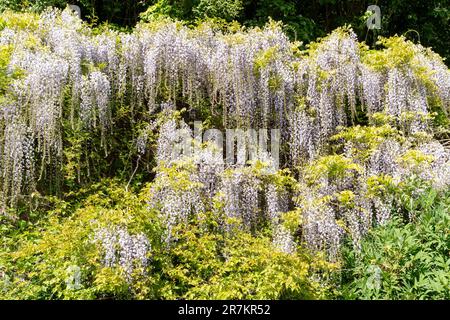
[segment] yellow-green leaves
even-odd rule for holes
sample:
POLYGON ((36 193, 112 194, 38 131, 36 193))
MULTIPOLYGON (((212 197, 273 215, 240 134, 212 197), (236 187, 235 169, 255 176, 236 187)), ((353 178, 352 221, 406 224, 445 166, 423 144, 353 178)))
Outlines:
POLYGON ((369 197, 374 196, 382 196, 392 191, 395 186, 395 184, 394 180, 391 176, 387 175, 379 175, 377 176, 372 176, 368 177, 367 182, 367 189, 368 195, 369 197))
POLYGON ((2 16, 0 20, 0 30, 5 27, 13 29, 25 30, 32 31, 36 30, 38 27, 39 15, 35 13, 29 12, 20 12, 6 11, 2 12, 2 16))
POLYGON ((370 66, 378 70, 383 69, 400 68, 410 64, 416 53, 415 45, 401 36, 395 36, 388 38, 380 38, 378 44, 383 46, 387 49, 381 50, 371 50, 363 54, 364 61, 370 66))
POLYGON ((403 166, 411 168, 413 170, 418 170, 420 166, 426 166, 430 164, 434 160, 433 156, 424 154, 422 151, 418 150, 407 150, 403 155, 398 158, 398 162, 403 166))
POLYGON ((347 158, 341 155, 333 155, 329 156, 321 157, 310 165, 307 170, 307 178, 310 183, 315 183, 321 178, 327 178, 333 180, 341 179, 350 174, 351 175, 362 171, 362 168, 357 164, 352 161, 352 159, 347 158))
POLYGON ((255 66, 255 70, 263 69, 277 58, 277 54, 279 49, 277 45, 264 50, 261 50, 257 55, 254 64, 255 66))

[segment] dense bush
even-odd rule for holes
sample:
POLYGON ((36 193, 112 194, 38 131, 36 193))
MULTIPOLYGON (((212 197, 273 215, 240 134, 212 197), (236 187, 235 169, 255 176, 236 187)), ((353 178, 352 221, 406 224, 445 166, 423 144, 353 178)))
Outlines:
POLYGON ((236 23, 208 20, 191 26, 169 19, 155 8, 155 16, 128 32, 114 30, 105 25, 90 27, 67 10, 48 9, 39 14, 4 12, 0 17, 0 146, 1 236, 0 271, 1 297, 35 299, 69 298, 163 298, 314 298, 335 297, 358 298, 447 298, 446 277, 429 277, 427 267, 441 274, 447 270, 440 257, 436 265, 424 263, 397 275, 390 269, 409 264, 409 253, 430 252, 444 258, 448 251, 445 216, 448 210, 447 198, 450 175, 450 153, 445 144, 449 134, 450 72, 439 55, 402 37, 380 38, 376 51, 359 42, 351 27, 339 28, 302 51, 300 44, 289 40, 281 24, 272 21, 263 28, 245 29, 236 23), (239 128, 235 162, 224 161, 224 153, 213 142, 198 140, 197 124, 201 130, 239 128), (398 260, 370 251, 404 236, 410 238, 407 248, 393 249, 398 260), (443 244, 423 243, 420 228, 432 230, 443 244), (278 133, 254 135, 252 129, 279 128, 278 133), (372 285, 376 270, 384 271, 381 284, 372 285), (181 136, 188 137, 186 145, 180 145, 181 136))
MULTIPOLYGON (((345 256, 342 274, 344 285, 343 298, 374 299, 450 299, 450 262, 449 258, 450 248, 450 238, 449 234, 450 224, 450 199, 449 194, 439 195, 432 189, 423 185, 421 194, 418 194, 414 200, 407 204, 408 211, 414 211, 414 222, 409 222, 397 216, 386 225, 373 230, 363 242, 361 252, 356 252, 350 249, 345 256)), ((403 191, 397 196, 404 197, 403 191)))
POLYGON ((0 297, 10 299, 103 299, 107 298, 170 299, 180 298, 207 299, 266 299, 289 298, 319 298, 325 296, 329 289, 317 279, 325 278, 333 266, 327 263, 319 256, 313 257, 304 252, 289 254, 276 250, 268 236, 262 233, 253 236, 236 228, 233 233, 222 233, 217 225, 217 220, 206 211, 202 219, 173 229, 177 238, 168 246, 164 239, 164 229, 156 211, 149 210, 146 204, 147 188, 138 196, 126 191, 114 181, 104 181, 76 194, 77 209, 71 212, 70 203, 58 202, 55 209, 46 213, 45 223, 28 224, 15 239, 15 244, 8 241, 17 228, 4 223, 2 230, 2 242, 4 246, 0 259, 2 281, 0 285, 0 297))

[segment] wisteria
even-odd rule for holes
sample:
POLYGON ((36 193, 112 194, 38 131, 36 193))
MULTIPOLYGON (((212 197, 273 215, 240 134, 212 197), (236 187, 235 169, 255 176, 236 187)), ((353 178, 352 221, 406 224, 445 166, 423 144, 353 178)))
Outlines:
MULTIPOLYGON (((309 48, 307 53, 298 53, 280 27, 268 24, 265 28, 226 32, 207 27, 197 30, 171 22, 149 26, 141 23, 130 34, 108 30, 99 36, 67 10, 52 9, 42 13, 35 29, 5 28, 0 31, 0 46, 12 46, 7 75, 12 78, 1 104, 1 197, 3 207, 14 206, 19 198, 34 191, 38 182, 58 173, 68 155, 67 128, 84 137, 82 149, 87 146, 99 153, 96 143, 99 133, 101 146, 108 153, 108 146, 121 137, 116 123, 144 124, 132 138, 133 154, 127 157, 154 158, 156 167, 148 202, 149 210, 157 210, 166 226, 166 242, 170 243, 176 235, 173 231, 176 226, 209 211, 220 211, 223 227, 229 231, 233 220, 238 220, 242 229, 254 230, 261 221, 268 220, 274 232, 273 243, 281 252, 294 253, 295 240, 305 241, 311 250, 325 250, 332 259, 337 258, 342 240, 349 234, 356 246, 374 223, 384 224, 390 219, 394 205, 392 197, 382 194, 370 194, 367 180, 388 175, 397 185, 415 175, 442 191, 450 185, 449 152, 437 139, 415 143, 412 137, 432 133, 430 122, 434 110, 448 111, 450 107, 450 72, 441 59, 427 49, 399 37, 395 38, 405 52, 410 49, 412 58, 395 57, 390 42, 371 59, 375 53, 361 46, 351 28, 340 28, 309 48), (273 182, 281 173, 260 169, 272 161, 274 155, 258 150, 253 162, 249 165, 245 146, 237 146, 237 163, 224 162, 223 150, 196 142, 191 127, 189 116, 200 114, 224 129, 272 128, 281 130, 280 168, 293 170, 299 191, 273 182), (377 114, 389 119, 389 126, 402 132, 402 138, 377 137, 377 145, 346 141, 343 147, 343 164, 353 166, 343 177, 334 177, 324 169, 314 182, 308 181, 307 168, 335 147, 329 139, 347 127, 366 119, 371 126, 377 114), (282 216, 294 206, 303 216, 301 240, 282 227, 282 216), (155 131, 158 138, 153 149, 150 145, 149 131, 155 131), (423 160, 416 166, 411 165, 407 156, 423 160), (365 149, 371 151, 363 157, 358 156, 365 149)), ((105 251, 104 265, 121 265, 129 277, 132 273, 135 259, 146 266, 149 244, 143 236, 131 236, 123 229, 99 230, 97 236, 105 251)), ((79 156, 77 165, 84 170, 93 170, 88 158, 79 156)), ((247 147, 254 137, 241 133, 247 147)))
POLYGON ((304 236, 303 234, 304 240, 309 248, 315 251, 323 251, 327 252, 330 259, 335 260, 338 258, 340 243, 344 234, 343 228, 337 223, 336 212, 329 206, 313 206, 305 208, 304 215, 305 223, 303 228, 304 236))
POLYGON ((131 281, 133 278, 135 270, 142 273, 148 265, 150 258, 151 246, 149 241, 144 234, 130 235, 128 231, 121 227, 113 227, 109 228, 101 228, 96 231, 93 238, 94 243, 99 243, 104 254, 103 263, 105 267, 110 267, 110 268, 119 266, 125 274, 126 281, 131 281))
MULTIPOLYGON (((152 188, 149 203, 149 208, 159 210, 161 216, 167 227, 165 240, 169 245, 173 236, 172 228, 181 223, 187 223, 191 215, 196 215, 204 211, 205 207, 203 203, 202 195, 205 191, 205 185, 202 183, 199 171, 194 168, 194 164, 189 159, 190 153, 182 149, 192 140, 185 137, 191 137, 191 131, 184 122, 173 119, 164 122, 161 126, 159 133, 158 145, 156 158, 159 166, 159 170, 155 178, 155 182, 152 188), (185 173, 179 179, 174 181, 169 178, 173 169, 185 173), (183 159, 189 162, 183 164, 183 159)), ((171 104, 166 104, 161 107, 168 111, 173 108, 171 104)))
POLYGON ((33 173, 34 175, 34 155, 32 141, 32 135, 30 131, 23 123, 17 122, 12 122, 7 125, 4 130, 5 145, 3 149, 2 160, 2 176, 3 196, 4 196, 2 205, 6 206, 17 203, 17 198, 24 186, 23 185, 28 184, 28 188, 32 189, 34 180, 33 173))
POLYGON ((280 223, 280 215, 281 213, 289 211, 289 195, 288 191, 281 188, 282 190, 272 183, 266 187, 265 197, 266 195, 267 211, 268 217, 272 224, 276 226, 280 223))
POLYGON ((83 79, 81 93, 80 116, 86 126, 91 126, 96 127, 98 122, 103 131, 107 130, 110 125, 110 117, 109 100, 111 88, 108 78, 102 72, 94 72, 89 75, 89 78, 83 79))
POLYGON ((281 252, 288 254, 292 254, 295 252, 296 244, 294 240, 293 241, 293 237, 282 225, 275 230, 274 235, 273 243, 276 248, 281 252))

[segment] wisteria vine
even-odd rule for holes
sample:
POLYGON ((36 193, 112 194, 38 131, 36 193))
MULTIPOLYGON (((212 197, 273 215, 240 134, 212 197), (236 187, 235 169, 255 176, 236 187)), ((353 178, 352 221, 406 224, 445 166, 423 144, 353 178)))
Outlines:
MULTIPOLYGON (((228 219, 240 219, 243 228, 253 230, 263 221, 268 221, 274 232, 274 243, 282 252, 293 253, 296 240, 305 242, 312 250, 326 250, 331 258, 337 257, 344 234, 350 234, 356 246, 375 221, 381 225, 389 219, 393 199, 385 194, 372 194, 367 181, 387 175, 397 184, 415 174, 439 189, 448 188, 450 152, 431 135, 430 120, 434 109, 450 112, 450 72, 440 58, 429 50, 398 37, 384 41, 386 49, 373 51, 360 44, 350 28, 340 28, 304 51, 290 41, 278 25, 269 25, 264 28, 224 32, 210 25, 195 30, 172 21, 153 25, 139 24, 131 34, 108 30, 99 35, 68 11, 50 10, 44 12, 37 19, 38 24, 25 28, 9 26, 0 31, 0 45, 12 47, 8 71, 12 80, 0 104, 1 142, 0 179, 2 208, 14 207, 20 198, 32 192, 38 182, 56 170, 44 170, 49 166, 56 168, 64 159, 65 122, 92 135, 100 133, 102 145, 108 150, 109 137, 115 129, 115 118, 127 107, 133 124, 155 118, 161 111, 169 114, 185 106, 193 113, 206 104, 212 115, 221 117, 223 128, 280 128, 283 147, 282 168, 299 168, 296 187, 272 183, 279 173, 261 174, 254 165, 228 166, 212 148, 204 148, 190 164, 178 162, 171 147, 178 138, 181 128, 187 136, 193 133, 185 121, 167 118, 158 125, 148 122, 143 133, 134 139, 139 157, 153 151, 157 166, 148 208, 159 210, 167 225, 166 242, 171 243, 173 226, 205 211, 218 209, 228 219), (330 139, 363 118, 372 126, 381 115, 387 119, 392 130, 398 130, 399 139, 387 137, 376 143, 361 142, 356 132, 356 138, 338 137, 343 153, 325 163, 319 162, 328 151, 330 139), (282 213, 293 210, 302 212, 301 236, 294 236, 282 223, 282 213), (148 148, 148 130, 158 127, 159 136, 155 151, 148 148), (173 168, 186 174, 174 182, 169 179, 173 168), (327 170, 341 165, 346 174, 333 176, 327 170), (315 165, 323 166, 323 175, 312 173, 305 169, 315 165), (415 143, 411 136, 428 135, 426 142, 415 143), (371 150, 361 158, 359 150, 371 150), (411 158, 421 160, 411 166, 411 158), (400 46, 399 52, 394 52, 394 45, 400 46)), ((116 229, 115 233, 101 231, 98 237, 107 249, 105 264, 115 264, 115 240, 123 248, 131 246, 145 256, 147 243, 116 229)), ((120 259, 130 273, 133 258, 125 250, 120 259)), ((222 225, 228 230, 229 223, 224 219, 222 225)))

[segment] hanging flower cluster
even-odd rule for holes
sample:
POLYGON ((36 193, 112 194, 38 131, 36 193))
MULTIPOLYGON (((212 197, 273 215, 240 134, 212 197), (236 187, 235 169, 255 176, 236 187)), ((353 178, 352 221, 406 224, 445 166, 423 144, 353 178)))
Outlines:
POLYGON ((104 255, 103 262, 104 266, 112 268, 118 266, 122 269, 125 274, 126 281, 131 281, 133 277, 135 270, 139 272, 144 272, 149 262, 149 254, 151 250, 150 242, 144 234, 130 235, 126 229, 119 227, 113 227, 111 228, 101 228, 96 231, 94 235, 93 241, 100 244, 104 255))
POLYGON ((26 126, 19 122, 11 122, 5 127, 4 138, 4 145, 1 157, 1 180, 3 188, 3 196, 6 197, 3 201, 10 204, 15 204, 18 200, 18 196, 23 188, 27 187, 32 191, 34 180, 34 155, 32 134, 26 126))
MULTIPOLYGON (((436 141, 418 143, 412 139, 405 139, 400 132, 386 126, 362 128, 358 127, 348 128, 336 136, 343 144, 344 155, 323 156, 310 163, 303 171, 297 192, 296 203, 303 215, 302 236, 308 247, 315 251, 326 251, 331 260, 338 259, 340 246, 345 236, 350 236, 355 247, 359 248, 361 239, 373 226, 386 224, 396 209, 394 195, 388 190, 403 186, 415 179, 438 190, 445 190, 449 188, 450 152, 436 141)), ((423 190, 417 188, 411 196, 418 197, 423 190)))
POLYGON ((82 82, 80 110, 80 116, 83 122, 87 126, 97 127, 97 121, 104 132, 110 125, 111 119, 109 104, 110 91, 111 91, 109 80, 102 72, 94 72, 89 75, 89 78, 84 78, 82 82))
POLYGON ((288 230, 286 230, 283 226, 279 226, 274 232, 273 241, 273 245, 281 252, 288 254, 293 254, 296 250, 296 244, 293 238, 293 237, 288 230))
POLYGON ((217 149, 217 145, 209 142, 201 144, 194 138, 192 130, 181 120, 173 118, 169 113, 165 113, 166 120, 160 125, 159 136, 157 143, 157 158, 158 162, 155 179, 151 185, 149 199, 149 208, 157 210, 161 215, 166 227, 166 242, 170 243, 176 235, 172 232, 175 226, 181 223, 186 223, 191 219, 198 219, 201 214, 207 211, 214 211, 220 219, 220 223, 225 231, 231 232, 236 225, 243 230, 253 230, 260 223, 266 220, 270 221, 274 229, 281 225, 280 214, 289 210, 289 191, 285 187, 269 183, 270 178, 279 174, 265 168, 271 164, 268 158, 255 159, 252 166, 246 166, 244 161, 233 164, 227 163, 223 160, 224 155, 222 151, 217 149), (187 150, 195 153, 187 154, 173 151, 180 148, 179 143, 187 150), (180 136, 184 138, 188 137, 186 141, 180 142, 180 136))

